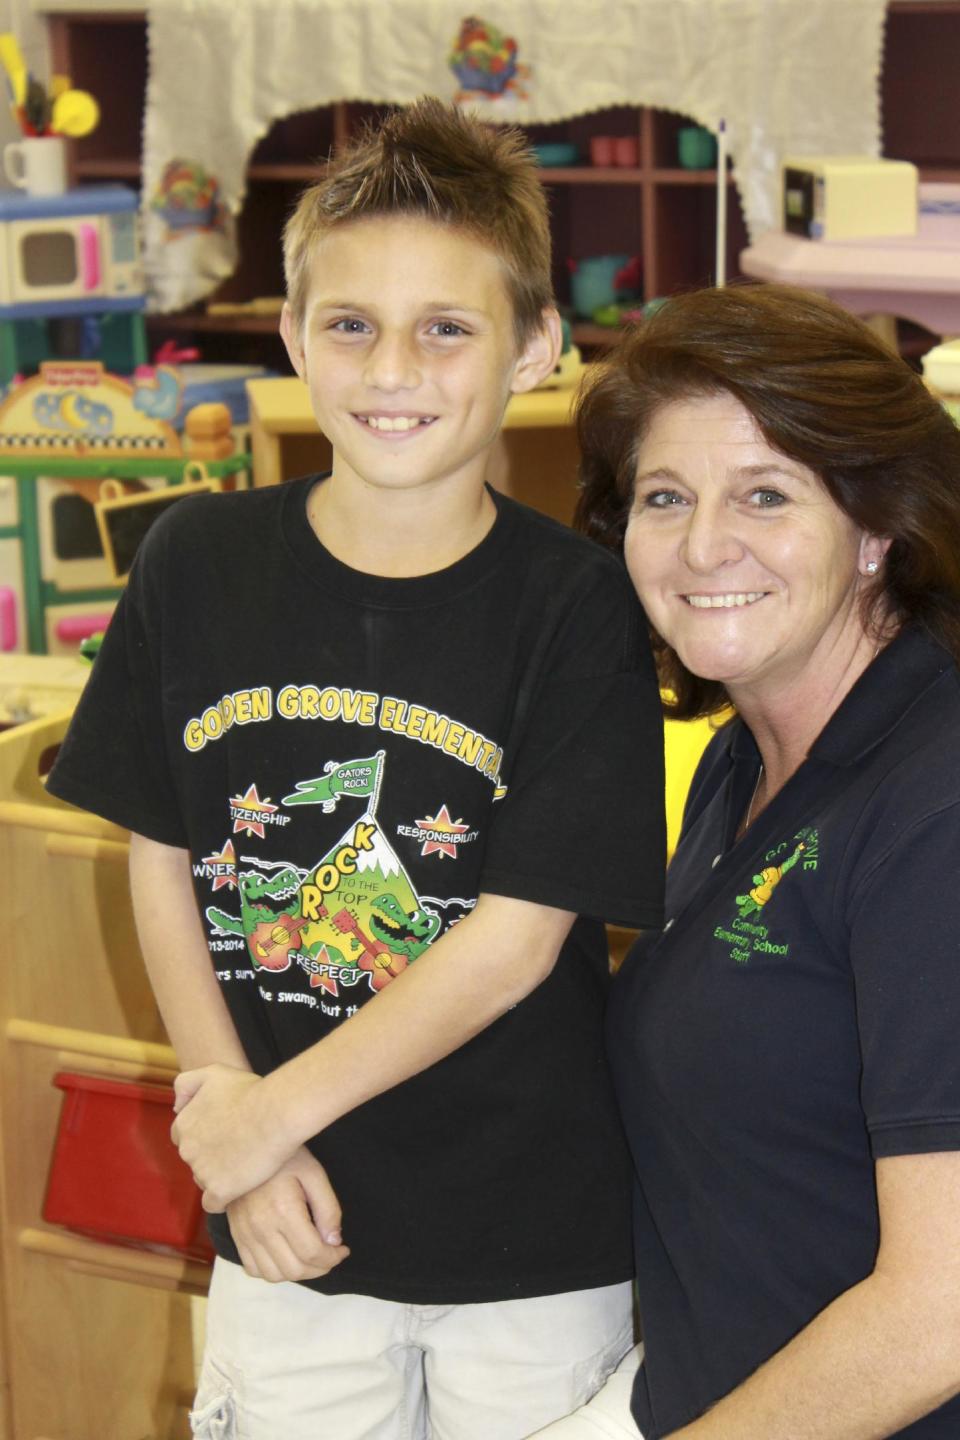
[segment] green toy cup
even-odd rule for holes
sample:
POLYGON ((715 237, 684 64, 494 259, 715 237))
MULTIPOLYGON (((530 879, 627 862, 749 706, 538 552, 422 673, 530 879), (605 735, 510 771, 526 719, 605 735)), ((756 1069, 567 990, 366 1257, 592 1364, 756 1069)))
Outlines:
POLYGON ((716 164, 717 146, 716 138, 711 131, 701 126, 688 126, 680 129, 677 136, 678 156, 679 163, 682 168, 694 170, 710 168, 716 164))

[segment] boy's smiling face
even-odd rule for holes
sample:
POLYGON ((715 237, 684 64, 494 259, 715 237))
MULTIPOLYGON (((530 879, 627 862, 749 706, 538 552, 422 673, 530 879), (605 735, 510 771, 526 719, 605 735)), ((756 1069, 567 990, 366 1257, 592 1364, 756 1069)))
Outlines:
POLYGON ((510 394, 531 389, 555 366, 559 326, 554 312, 547 312, 545 327, 518 352, 512 307, 502 263, 494 252, 466 233, 417 217, 379 217, 337 227, 316 243, 302 325, 298 331, 286 306, 280 328, 295 369, 309 387, 313 411, 334 452, 333 479, 395 490, 451 483, 479 489, 510 394))

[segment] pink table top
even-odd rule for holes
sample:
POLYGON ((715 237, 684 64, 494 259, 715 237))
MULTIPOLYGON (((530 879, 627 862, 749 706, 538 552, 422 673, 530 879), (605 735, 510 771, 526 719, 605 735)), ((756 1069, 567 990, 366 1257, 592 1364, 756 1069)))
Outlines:
POLYGON ((769 231, 739 255, 741 271, 758 279, 781 282, 822 291, 856 314, 883 313, 912 319, 939 334, 960 334, 960 185, 930 184, 920 186, 921 206, 917 236, 844 241, 814 241, 777 231, 769 231))

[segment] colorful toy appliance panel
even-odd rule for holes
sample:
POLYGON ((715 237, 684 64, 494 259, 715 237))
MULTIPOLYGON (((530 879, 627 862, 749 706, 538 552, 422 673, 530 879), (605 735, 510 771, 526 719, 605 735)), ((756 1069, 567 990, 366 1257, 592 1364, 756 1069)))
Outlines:
POLYGON ((160 367, 146 379, 132 384, 105 372, 100 361, 52 361, 41 364, 39 374, 9 388, 0 406, 0 454, 88 461, 100 459, 180 457, 180 438, 164 416, 176 413, 180 386, 176 372, 160 367), (172 391, 168 404, 161 385, 169 377, 172 391), (162 413, 158 413, 159 396, 164 402, 162 413))
POLYGON ((918 170, 911 162, 861 156, 786 157, 783 162, 783 227, 786 232, 810 239, 834 241, 878 237, 914 236, 917 232, 918 206, 918 170))
MULTIPOLYGON (((117 572, 104 552, 94 508, 104 480, 120 482, 130 497, 152 493, 162 498, 171 484, 179 497, 187 461, 179 434, 163 416, 177 414, 182 386, 175 368, 158 365, 129 383, 105 372, 99 362, 43 362, 39 374, 10 387, 0 406, 0 474, 10 477, 0 481, 0 648, 26 648, 36 653, 74 653, 82 640, 105 628, 120 592, 117 572)), ((247 456, 233 455, 207 461, 212 477, 246 470, 247 456)), ((152 506, 136 505, 123 532, 125 556, 129 552, 131 523, 140 535, 152 506)), ((222 410, 229 434, 229 412, 222 410)))
MULTIPOLYGON (((106 626, 120 592, 104 555, 93 507, 103 479, 125 461, 150 477, 152 464, 164 459, 182 465, 180 439, 171 426, 149 414, 157 381, 135 387, 104 372, 100 362, 44 362, 38 375, 10 388, 0 407, 0 474, 6 465, 9 476, 0 486, 0 547, 0 601, 13 608, 16 622, 0 627, 1 647, 62 654, 75 653, 81 641, 106 626)), ((131 480, 131 487, 165 489, 169 480, 163 471, 155 478, 131 480)))
POLYGON ((144 285, 140 254, 136 193, 123 186, 87 186, 50 197, 0 192, 0 316, 9 319, 140 309, 144 306, 144 285))

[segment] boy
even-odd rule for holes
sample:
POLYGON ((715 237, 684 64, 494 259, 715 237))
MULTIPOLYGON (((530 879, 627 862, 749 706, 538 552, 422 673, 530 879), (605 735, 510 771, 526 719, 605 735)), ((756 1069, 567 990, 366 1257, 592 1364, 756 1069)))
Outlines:
POLYGON ((556 365, 559 325, 551 299, 547 210, 531 158, 516 134, 490 130, 435 101, 422 101, 361 138, 302 199, 284 237, 288 292, 281 333, 335 454, 330 477, 177 505, 149 533, 50 782, 55 793, 128 826, 137 928, 158 1001, 181 1065, 175 1138, 204 1191, 217 1251, 195 1434, 241 1433, 253 1440, 436 1436, 440 1440, 516 1440, 583 1402, 631 1345, 628 1175, 601 1049, 607 955, 601 919, 642 927, 659 924, 663 859, 662 746, 657 693, 638 608, 620 566, 597 547, 485 488, 484 471, 510 394, 533 389, 556 365))

